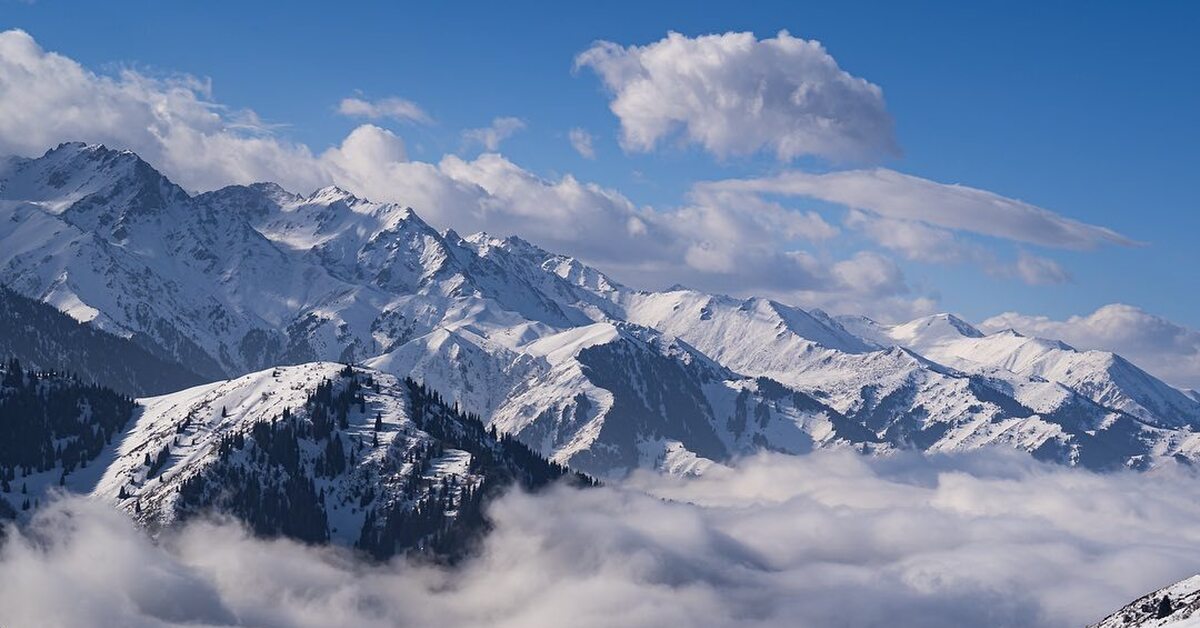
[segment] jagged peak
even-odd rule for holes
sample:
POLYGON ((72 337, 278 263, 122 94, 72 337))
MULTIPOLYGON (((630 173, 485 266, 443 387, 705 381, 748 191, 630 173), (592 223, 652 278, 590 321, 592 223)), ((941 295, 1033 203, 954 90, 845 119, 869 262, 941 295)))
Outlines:
POLYGON ((75 157, 81 157, 96 160, 123 159, 128 163, 144 163, 147 167, 154 168, 147 163, 135 152, 129 149, 117 149, 111 148, 101 143, 87 143, 80 141, 64 142, 46 151, 39 159, 47 161, 75 157))
POLYGON ((478 231, 469 235, 464 238, 465 241, 474 244, 487 243, 495 240, 491 234, 486 231, 478 231))
POLYGON ((268 181, 249 183, 246 187, 252 190, 267 194, 285 196, 295 198, 300 196, 287 190, 277 183, 268 181))
POLYGON ((327 203, 341 202, 352 203, 360 202, 363 200, 350 192, 336 185, 330 185, 319 189, 310 194, 306 199, 310 202, 327 203))
POLYGON ((48 150, 41 157, 20 159, 10 162, 11 169, 5 173, 4 196, 9 199, 42 203, 51 213, 59 214, 74 206, 85 207, 79 202, 99 192, 103 193, 91 204, 110 205, 117 196, 134 203, 143 211, 154 210, 190 197, 188 193, 131 150, 111 149, 100 143, 66 142, 48 150))
MULTIPOLYGON (((535 253, 536 254, 546 256, 551 256, 551 253, 531 242, 516 235, 510 235, 502 239, 504 244, 512 248, 535 253)), ((558 257, 566 257, 561 255, 555 255, 558 257)))

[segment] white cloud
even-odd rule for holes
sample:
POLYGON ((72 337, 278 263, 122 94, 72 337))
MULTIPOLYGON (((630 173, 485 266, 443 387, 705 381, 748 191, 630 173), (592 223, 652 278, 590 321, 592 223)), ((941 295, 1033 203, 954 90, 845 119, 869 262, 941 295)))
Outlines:
POLYGON ((1086 249, 1107 244, 1131 246, 1138 243, 1110 229, 1077 221, 1025 202, 967 186, 944 184, 882 168, 865 170, 853 170, 816 174, 792 170, 773 177, 717 181, 700 185, 710 188, 730 192, 808 197, 899 220, 918 221, 945 228, 1049 247, 1072 249, 1086 249))
POLYGON ((849 259, 838 262, 833 265, 833 274, 846 286, 863 293, 885 295, 893 295, 906 292, 907 287, 900 269, 889 259, 876 253, 862 250, 849 259))
POLYGON ((954 232, 919 221, 890 218, 859 210, 851 210, 846 214, 845 225, 859 231, 883 247, 901 253, 905 258, 928 263, 949 264, 975 264, 991 276, 1003 278, 1016 278, 1029 285, 1056 285, 1070 281, 1070 274, 1057 262, 1020 249, 1014 262, 1003 262, 997 255, 983 246, 963 241, 954 232))
POLYGON ((502 142, 517 132, 526 128, 525 122, 519 118, 513 117, 498 117, 493 119, 491 125, 487 127, 467 130, 463 131, 463 138, 469 142, 477 143, 489 151, 494 152, 498 150, 502 142))
POLYGON ((251 112, 233 112, 210 102, 209 84, 191 77, 151 78, 127 69, 114 76, 101 76, 89 71, 69 58, 44 51, 26 32, 15 30, 0 32, 0 154, 40 154, 48 147, 67 140, 104 143, 134 150, 189 189, 209 189, 228 184, 272 180, 294 189, 310 189, 326 183, 327 177, 306 146, 278 140, 251 112))
POLYGON ((1056 285, 1066 283, 1071 280, 1070 274, 1056 261, 1021 251, 1018 256, 1015 268, 1018 277, 1027 284, 1034 285, 1056 285))
POLYGON ((995 316, 981 323, 981 328, 989 330, 1012 328, 1029 335, 1060 339, 1081 350, 1098 349, 1119 353, 1156 376, 1176 386, 1200 389, 1200 331, 1184 326, 1131 305, 1110 303, 1085 316, 1072 316, 1064 320, 1056 320, 1046 317, 1009 312, 995 316))
POLYGON ((873 241, 888 249, 900 252, 908 259, 933 263, 958 263, 979 261, 984 252, 977 247, 972 247, 960 241, 952 231, 932 226, 922 221, 888 218, 858 210, 849 210, 845 220, 846 226, 861 232, 873 241))
POLYGON ((370 101, 355 97, 343 98, 338 107, 338 112, 343 116, 373 119, 380 119, 389 118, 397 120, 425 124, 432 124, 432 118, 418 105, 412 101, 397 97, 391 97, 378 100, 370 101))
POLYGON ((612 94, 611 109, 621 122, 623 146, 630 151, 649 151, 678 131, 682 138, 718 156, 743 155, 769 149, 782 161, 810 154, 834 160, 870 160, 899 153, 880 87, 843 71, 819 42, 794 38, 785 31, 775 37, 759 40, 750 32, 689 37, 673 32, 650 45, 625 47, 603 40, 576 57, 575 66, 594 69, 612 94))
POLYGON ((649 626, 743 627, 866 625, 933 628, 979 625, 1025 627, 1085 625, 1146 592, 1195 573, 1200 562, 1200 484, 1192 474, 1169 469, 1153 474, 1099 474, 1042 465, 1014 452, 983 452, 956 458, 901 456, 876 461, 847 453, 823 452, 803 457, 765 455, 688 480, 639 473, 627 484, 589 490, 557 489, 534 496, 514 493, 501 498, 489 511, 495 527, 476 557, 452 568, 404 562, 369 566, 341 551, 252 538, 231 524, 195 523, 151 541, 121 516, 86 498, 56 504, 21 532, 11 530, 0 551, 0 624, 18 626, 319 626, 574 627, 649 626))
POLYGON ((584 129, 576 127, 571 129, 568 135, 571 145, 578 154, 586 159, 595 159, 596 156, 593 144, 593 138, 591 134, 584 129))

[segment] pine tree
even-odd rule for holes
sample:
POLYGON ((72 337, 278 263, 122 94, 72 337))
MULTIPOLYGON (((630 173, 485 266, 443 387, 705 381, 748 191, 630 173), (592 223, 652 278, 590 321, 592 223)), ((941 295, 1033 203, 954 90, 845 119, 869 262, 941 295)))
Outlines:
POLYGON ((1164 595, 1161 599, 1157 607, 1155 617, 1158 619, 1166 618, 1174 612, 1173 604, 1168 596, 1164 595))

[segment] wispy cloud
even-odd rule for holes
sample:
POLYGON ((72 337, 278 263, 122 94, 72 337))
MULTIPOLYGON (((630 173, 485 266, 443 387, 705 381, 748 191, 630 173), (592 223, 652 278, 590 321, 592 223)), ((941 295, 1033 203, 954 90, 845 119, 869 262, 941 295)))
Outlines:
POLYGON ((338 106, 338 113, 344 116, 376 120, 381 119, 388 119, 425 124, 430 124, 434 121, 420 106, 409 100, 397 97, 392 97, 371 101, 355 97, 349 97, 342 100, 338 106))
POLYGON ((848 170, 818 174, 791 169, 773 177, 726 180, 703 184, 699 187, 731 192, 808 197, 900 220, 919 221, 946 228, 1054 248, 1087 249, 1106 244, 1128 246, 1138 245, 1136 241, 1105 227, 1084 223, 1031 204, 984 190, 963 185, 945 184, 883 168, 864 170, 848 170))
POLYGON ((518 117, 496 117, 488 127, 470 129, 463 131, 463 137, 467 142, 479 144, 489 151, 494 152, 498 150, 502 142, 518 132, 526 128, 526 123, 518 117))
POLYGON ((578 154, 586 159, 595 159, 596 156, 593 144, 593 138, 591 134, 584 129, 576 127, 570 130, 568 136, 571 145, 578 154))

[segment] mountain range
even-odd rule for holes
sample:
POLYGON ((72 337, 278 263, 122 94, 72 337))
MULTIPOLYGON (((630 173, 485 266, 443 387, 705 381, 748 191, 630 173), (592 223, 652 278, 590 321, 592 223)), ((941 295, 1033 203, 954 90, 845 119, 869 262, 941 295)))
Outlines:
MULTIPOLYGON (((82 371, 68 380, 138 397, 129 418, 80 473, 51 454, 37 465, 16 465, 32 487, 66 486, 102 495, 153 527, 207 508, 240 509, 263 531, 376 548, 427 545, 451 533, 441 529, 400 543, 387 519, 459 512, 489 482, 541 483, 573 471, 610 479, 640 468, 687 474, 760 450, 800 454, 819 448, 847 448, 872 456, 899 450, 950 453, 992 446, 1015 448, 1043 460, 1101 470, 1194 463, 1200 456, 1200 400, 1157 379, 1121 356, 1009 331, 988 334, 947 313, 889 326, 861 316, 835 316, 762 298, 736 298, 683 288, 649 291, 628 287, 580 261, 517 238, 437 230, 408 207, 370 202, 333 186, 303 196, 266 182, 191 195, 131 152, 68 142, 37 157, 0 160, 0 318, 12 335, 0 347, 32 371, 82 371), (305 504, 310 522, 290 531, 266 512, 282 503, 305 504), (420 418, 433 406, 456 426, 446 431, 420 418)), ((23 500, 11 491, 1 494, 17 509, 23 500)))

